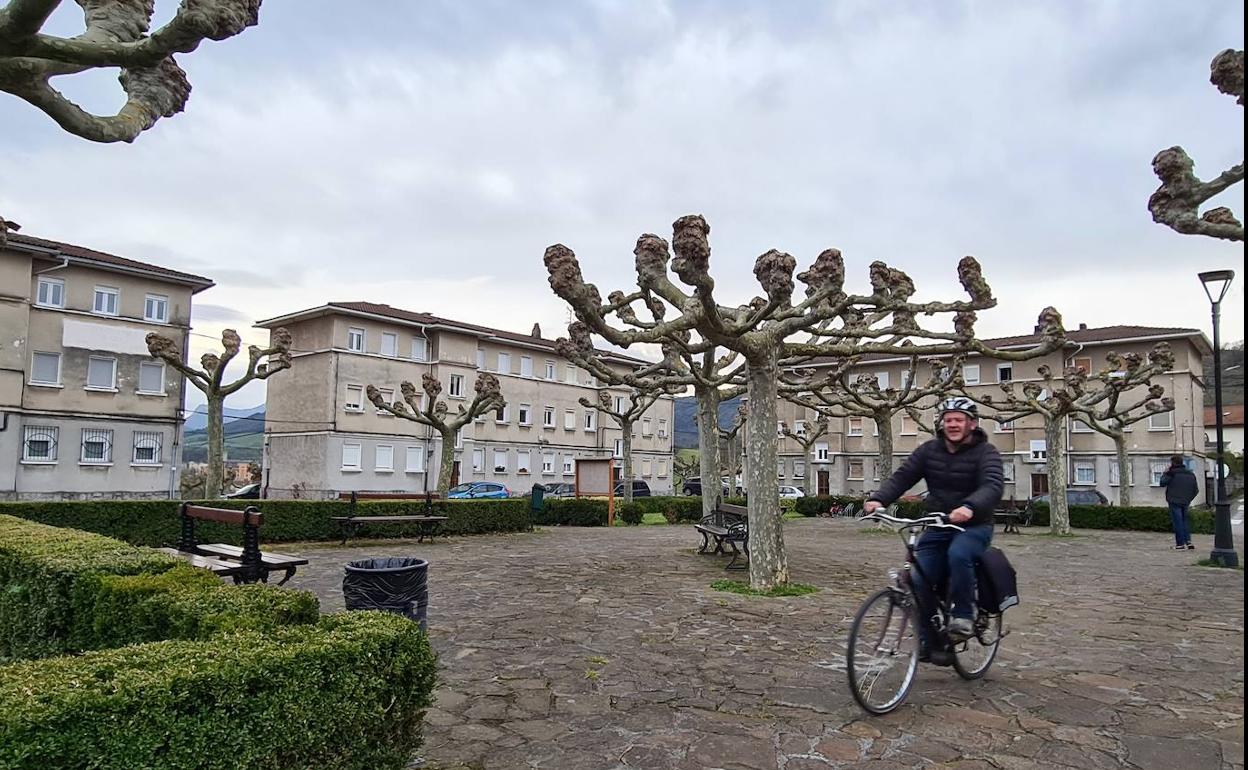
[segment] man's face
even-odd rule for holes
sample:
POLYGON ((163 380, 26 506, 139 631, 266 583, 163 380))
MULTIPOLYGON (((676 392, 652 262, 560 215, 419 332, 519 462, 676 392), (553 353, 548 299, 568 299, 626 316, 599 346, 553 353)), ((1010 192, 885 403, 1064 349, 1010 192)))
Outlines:
POLYGON ((975 421, 963 412, 947 412, 942 419, 942 427, 945 438, 955 444, 963 442, 975 427, 975 421))

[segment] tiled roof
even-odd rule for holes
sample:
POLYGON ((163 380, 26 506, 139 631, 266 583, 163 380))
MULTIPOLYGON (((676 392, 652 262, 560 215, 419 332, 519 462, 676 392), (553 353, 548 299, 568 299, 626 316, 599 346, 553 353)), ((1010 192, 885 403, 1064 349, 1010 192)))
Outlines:
MULTIPOLYGON (((1244 405, 1240 404, 1232 405, 1223 405, 1223 427, 1244 427, 1244 405)), ((1216 416, 1215 407, 1207 405, 1204 409, 1204 424, 1207 429, 1212 430, 1216 424, 1216 416)))
POLYGON ((57 256, 66 257, 72 260, 77 259, 87 260, 104 265, 111 265, 122 269, 139 270, 166 277, 172 280, 202 285, 206 288, 213 285, 213 281, 208 278, 118 256, 71 244, 34 237, 11 232, 6 236, 10 247, 26 246, 55 251, 57 256))

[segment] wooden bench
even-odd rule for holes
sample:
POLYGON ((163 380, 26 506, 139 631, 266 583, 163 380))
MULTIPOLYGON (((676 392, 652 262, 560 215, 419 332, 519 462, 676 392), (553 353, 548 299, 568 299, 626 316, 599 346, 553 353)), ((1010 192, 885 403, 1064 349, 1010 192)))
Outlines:
POLYGON ((1004 524, 1003 533, 1011 533, 1020 534, 1019 525, 1029 525, 1030 521, 1030 516, 1026 511, 1014 510, 999 510, 993 512, 994 524, 1004 524))
POLYGON ((308 563, 308 559, 271 552, 262 552, 259 548, 259 529, 263 522, 263 514, 254 506, 249 506, 242 511, 207 507, 183 503, 180 507, 181 532, 176 549, 159 549, 184 559, 193 566, 210 570, 216 575, 232 577, 235 583, 268 582, 269 572, 282 571, 286 574, 278 585, 285 584, 293 575, 297 567, 308 563), (195 533, 197 521, 210 521, 243 527, 243 546, 199 543, 195 533))
POLYGON ((702 537, 702 543, 697 553, 726 554, 725 546, 730 547, 732 552, 732 558, 725 569, 744 569, 748 568, 748 509, 744 506, 720 504, 717 509, 705 516, 694 526, 702 537), (738 565, 737 561, 743 552, 747 561, 738 565), (742 548, 736 547, 739 542, 742 548), (713 542, 714 548, 710 550, 713 542))
POLYGON ((382 524, 405 523, 415 524, 417 528, 417 541, 422 542, 427 537, 431 540, 440 530, 442 524, 449 517, 432 515, 428 511, 432 510, 432 501, 439 497, 433 493, 425 493, 418 495, 407 493, 392 493, 353 492, 340 494, 339 498, 351 502, 350 515, 331 517, 331 521, 337 522, 342 533, 342 545, 346 544, 350 538, 354 537, 362 526, 370 524, 382 524), (414 499, 423 500, 426 513, 416 514, 361 516, 356 514, 357 500, 379 500, 414 499))

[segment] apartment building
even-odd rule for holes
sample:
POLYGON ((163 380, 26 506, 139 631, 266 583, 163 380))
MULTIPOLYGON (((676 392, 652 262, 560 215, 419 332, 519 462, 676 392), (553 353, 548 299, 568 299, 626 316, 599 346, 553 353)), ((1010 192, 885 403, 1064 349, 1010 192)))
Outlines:
POLYGON ((213 285, 210 279, 68 244, 11 233, 0 253, 0 500, 120 499, 177 497, 183 378, 149 356, 144 337, 153 330, 171 337, 186 349, 193 295, 213 285))
MULTIPOLYGON (((542 337, 536 325, 531 334, 514 333, 368 302, 344 302, 308 309, 259 322, 261 328, 285 327, 292 335, 292 369, 269 380, 267 391, 263 482, 268 497, 332 497, 348 491, 420 492, 438 487, 441 437, 429 428, 376 409, 364 396, 368 384, 379 388, 387 401, 394 401, 404 380, 419 386, 425 373, 437 378, 451 412, 471 402, 478 372, 496 374, 507 405, 501 414, 491 412, 464 426, 456 440, 456 455, 451 484, 475 480, 501 482, 516 494, 527 492, 535 483, 572 482, 577 459, 622 458, 622 434, 612 418, 578 403, 582 397, 594 402, 604 388, 615 398, 626 396, 626 389, 605 388, 583 370, 556 354, 553 340, 542 337)), ((632 448, 634 477, 645 480, 656 495, 672 491, 673 398, 663 397, 634 426, 632 448)), ((623 370, 646 363, 630 357, 604 352, 606 362, 623 370)))
MULTIPOLYGON (((1202 358, 1213 353, 1210 343, 1199 330, 1135 326, 1081 327, 1067 332, 1068 345, 1061 351, 1030 361, 1006 362, 975 356, 967 357, 963 373, 970 391, 999 394, 1001 382, 1039 382, 1038 367, 1045 363, 1056 373, 1071 365, 1095 372, 1105 368, 1109 352, 1146 354, 1159 342, 1168 342, 1176 356, 1173 370, 1155 380, 1175 402, 1175 411, 1155 415, 1128 428, 1133 504, 1164 505, 1164 491, 1158 484, 1172 454, 1185 454, 1195 469, 1203 468, 1206 450, 1203 402, 1202 358)), ((861 494, 879 487, 877 425, 869 418, 832 418, 826 435, 818 439, 807 456, 797 441, 782 437, 777 468, 782 483, 800 486, 809 494, 861 494)), ((1005 499, 1025 499, 1048 492, 1047 448, 1041 416, 1032 416, 1003 424, 984 419, 980 424, 1004 458, 1005 499)), ((1113 441, 1077 421, 1071 421, 1065 432, 1069 488, 1097 489, 1111 501, 1118 501, 1119 474, 1113 441)), ((898 357, 867 357, 852 375, 873 373, 881 387, 900 387, 909 375, 909 360, 898 357)), ((894 469, 922 442, 932 437, 907 415, 899 414, 892 419, 894 469)), ((813 412, 782 402, 778 418, 801 434, 814 424, 813 412)), ((1041 342, 1038 334, 988 340, 991 347, 1023 350, 1041 342)), ((935 411, 929 406, 920 416, 930 427, 935 422, 935 411)), ((925 381, 931 369, 923 363, 918 376, 925 381)))

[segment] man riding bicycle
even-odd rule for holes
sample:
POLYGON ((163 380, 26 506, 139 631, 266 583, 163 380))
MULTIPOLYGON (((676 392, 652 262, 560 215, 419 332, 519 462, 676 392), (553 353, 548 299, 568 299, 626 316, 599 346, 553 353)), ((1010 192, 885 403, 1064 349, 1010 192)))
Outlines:
POLYGON ((952 617, 946 630, 950 641, 955 644, 973 636, 975 564, 990 544, 993 534, 993 512, 1004 492, 1001 455, 988 441, 987 435, 978 426, 977 404, 965 397, 952 397, 940 403, 936 437, 920 445, 901 466, 864 504, 863 514, 871 513, 892 503, 920 480, 927 483, 926 511, 948 513, 949 522, 964 527, 964 531, 936 528, 927 530, 918 541, 914 555, 919 568, 909 573, 920 602, 920 660, 930 660, 934 643, 928 621, 934 613, 933 590, 947 583, 952 617))

